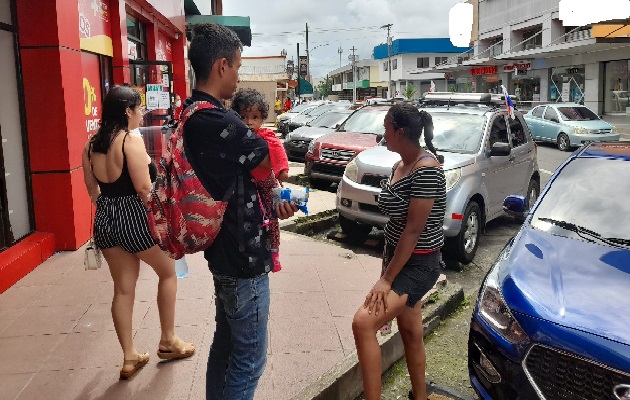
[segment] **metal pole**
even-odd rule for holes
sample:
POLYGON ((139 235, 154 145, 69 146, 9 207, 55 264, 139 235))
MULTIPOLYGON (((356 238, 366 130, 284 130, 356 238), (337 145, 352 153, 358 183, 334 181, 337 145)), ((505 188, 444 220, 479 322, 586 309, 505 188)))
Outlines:
POLYGON ((296 96, 299 102, 300 97, 299 92, 300 94, 300 83, 301 67, 300 58, 299 43, 297 43, 297 59, 298 63, 297 72, 297 83, 296 90, 297 88, 296 96))
POLYGON ((352 68, 353 88, 353 104, 355 104, 357 100, 356 95, 356 60, 355 51, 357 50, 353 45, 352 52, 352 68))
POLYGON ((309 49, 308 32, 308 23, 306 23, 306 46, 307 66, 307 74, 306 79, 307 81, 312 82, 311 76, 310 73, 310 53, 309 49))
POLYGON ((388 98, 393 98, 392 94, 392 90, 391 86, 392 86, 391 72, 392 68, 391 61, 391 45, 390 30, 393 24, 387 24, 380 27, 383 28, 387 28, 387 37, 388 59, 388 98))

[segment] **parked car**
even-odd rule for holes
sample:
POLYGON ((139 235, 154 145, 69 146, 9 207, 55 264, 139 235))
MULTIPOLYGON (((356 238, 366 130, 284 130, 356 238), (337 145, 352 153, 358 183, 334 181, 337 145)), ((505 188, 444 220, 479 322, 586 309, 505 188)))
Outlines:
MULTIPOLYGON (((507 244, 486 277, 473 312, 468 345, 468 368, 472 385, 481 398, 490 400, 537 399, 562 399, 583 400, 606 399, 628 399, 630 395, 630 330, 628 326, 630 271, 630 189, 624 177, 630 176, 630 143, 590 143, 575 152, 557 169, 519 231, 507 244)), ((525 198, 518 196, 508 196, 504 203, 505 210, 522 216, 527 207, 525 198)))
POLYGON ((288 125, 291 119, 300 114, 306 111, 316 108, 320 104, 302 104, 297 106, 296 106, 289 111, 285 113, 281 114, 277 117, 277 128, 278 132, 280 132, 282 136, 286 135, 289 131, 288 129, 288 125))
POLYGON ((377 135, 384 135, 384 118, 390 106, 365 106, 353 112, 337 130, 312 141, 305 156, 305 173, 309 178, 312 187, 323 187, 328 186, 333 182, 339 182, 343 175, 344 170, 349 161, 362 151, 377 145, 377 135))
POLYGON ((562 151, 568 151, 587 142, 616 141, 620 136, 615 130, 614 126, 603 120, 586 106, 572 103, 560 103, 558 104, 540 105, 527 112, 524 117, 535 140, 557 143, 558 148, 562 151))
POLYGON ((337 108, 326 112, 290 133, 285 137, 284 146, 286 152, 289 159, 295 159, 303 163, 306 153, 311 141, 336 130, 348 117, 353 111, 349 109, 343 109, 337 108))
MULTIPOLYGON (((444 225, 448 258, 467 264, 474 258, 483 226, 488 222, 504 214, 502 207, 503 200, 509 193, 519 193, 527 196, 532 205, 540 190, 540 177, 538 168, 536 146, 520 113, 516 110, 514 119, 509 118, 501 96, 486 94, 446 93, 428 93, 425 100, 430 101, 437 106, 424 108, 433 116, 434 130, 434 145, 444 157, 444 167, 447 185, 447 204, 444 225)), ((381 182, 390 176, 394 165, 400 158, 398 154, 388 151, 385 142, 381 141, 380 145, 361 153, 348 164, 337 191, 336 203, 341 229, 349 235, 365 235, 373 226, 384 227, 389 217, 381 213, 377 205, 377 197, 381 190, 381 182)))
POLYGON ((310 121, 329 111, 336 109, 349 109, 349 106, 346 104, 341 104, 333 103, 331 104, 323 104, 313 109, 308 110, 290 119, 288 126, 288 131, 291 132, 300 127, 306 125, 310 121))

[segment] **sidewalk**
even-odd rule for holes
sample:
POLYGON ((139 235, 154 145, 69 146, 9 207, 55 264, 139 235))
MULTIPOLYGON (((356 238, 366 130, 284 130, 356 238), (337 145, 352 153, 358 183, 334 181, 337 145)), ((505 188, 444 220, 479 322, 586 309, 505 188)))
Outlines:
MULTIPOLYGON (((157 277, 147 265, 142 265, 136 292, 134 315, 135 342, 139 351, 151 353, 151 361, 133 380, 126 382, 117 380, 122 361, 122 354, 114 330, 110 312, 113 284, 106 265, 98 271, 85 271, 83 267, 83 249, 56 254, 0 296, 0 351, 3 361, 0 367, 0 399, 201 399, 205 397, 205 373, 208 353, 215 326, 212 277, 201 252, 188 257, 189 277, 179 280, 176 321, 178 335, 197 344, 197 354, 190 359, 169 363, 159 363, 155 354, 159 338, 159 319, 155 300, 157 277)), ((351 326, 352 316, 379 274, 381 266, 380 259, 283 231, 281 254, 283 271, 271 275, 271 304, 267 367, 258 387, 256 400, 291 399, 355 352, 351 326)), ((334 207, 334 193, 318 191, 311 196, 312 211, 334 207)))

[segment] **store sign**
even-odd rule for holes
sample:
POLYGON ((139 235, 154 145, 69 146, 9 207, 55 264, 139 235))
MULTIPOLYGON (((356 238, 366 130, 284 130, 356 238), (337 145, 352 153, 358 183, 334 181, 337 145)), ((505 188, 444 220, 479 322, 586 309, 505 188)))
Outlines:
POLYGON ((531 63, 515 63, 515 64, 503 66, 503 72, 515 72, 519 70, 524 70, 526 71, 531 69, 531 63))
POLYGON ((85 126, 87 135, 93 134, 98 130, 101 113, 101 96, 100 73, 100 69, 98 56, 93 54, 81 52, 81 64, 83 76, 82 80, 84 103, 85 126))
POLYGON ((162 31, 158 31, 158 40, 156 44, 156 59, 159 61, 172 61, 172 45, 170 40, 162 31))
POLYGON ((445 72, 447 73, 444 73, 444 79, 448 80, 452 80, 453 78, 453 73, 449 72, 445 72))
POLYGON ((78 0, 80 48, 94 53, 113 56, 113 48, 111 36, 111 22, 110 15, 109 0, 78 0))
POLYGON ((498 82, 499 78, 499 75, 497 74, 486 74, 485 77, 485 81, 489 83, 496 82, 498 82))
POLYGON ((497 72, 497 67, 495 66, 484 66, 486 67, 482 67, 472 68, 470 71, 472 76, 479 75, 492 74, 496 74, 497 72))

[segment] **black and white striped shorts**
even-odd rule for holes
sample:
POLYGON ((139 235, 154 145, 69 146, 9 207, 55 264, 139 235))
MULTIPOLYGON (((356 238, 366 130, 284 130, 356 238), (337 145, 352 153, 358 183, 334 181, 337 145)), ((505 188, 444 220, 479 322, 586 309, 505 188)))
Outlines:
POLYGON ((94 226, 94 237, 96 245, 102 249, 110 248, 118 246, 130 253, 137 253, 148 249, 155 245, 155 241, 150 232, 147 217, 146 210, 142 201, 136 194, 132 195, 119 197, 107 197, 102 195, 97 198, 95 219, 94 226))

